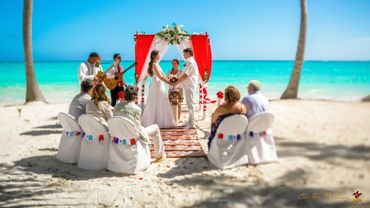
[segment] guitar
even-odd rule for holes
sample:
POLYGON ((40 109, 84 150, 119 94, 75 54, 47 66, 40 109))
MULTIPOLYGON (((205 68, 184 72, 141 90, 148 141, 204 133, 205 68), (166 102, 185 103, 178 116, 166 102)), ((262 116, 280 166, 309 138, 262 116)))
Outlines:
POLYGON ((123 79, 123 74, 127 72, 129 70, 137 64, 135 63, 134 63, 131 65, 126 69, 118 75, 114 75, 116 76, 113 78, 108 78, 106 75, 107 72, 113 68, 114 64, 110 67, 104 72, 99 71, 96 76, 97 81, 99 84, 104 83, 104 84, 107 88, 111 90, 117 87, 118 83, 120 83, 123 79))

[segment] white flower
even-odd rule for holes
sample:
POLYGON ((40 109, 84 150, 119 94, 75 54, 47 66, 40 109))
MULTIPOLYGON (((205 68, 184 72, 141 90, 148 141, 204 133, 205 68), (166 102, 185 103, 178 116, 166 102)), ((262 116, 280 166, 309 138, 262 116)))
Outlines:
POLYGON ((187 32, 186 32, 182 29, 183 25, 177 25, 174 23, 171 25, 164 25, 163 28, 162 32, 157 33, 157 36, 161 39, 167 42, 172 45, 177 44, 178 44, 185 39, 189 39, 188 34, 187 32))

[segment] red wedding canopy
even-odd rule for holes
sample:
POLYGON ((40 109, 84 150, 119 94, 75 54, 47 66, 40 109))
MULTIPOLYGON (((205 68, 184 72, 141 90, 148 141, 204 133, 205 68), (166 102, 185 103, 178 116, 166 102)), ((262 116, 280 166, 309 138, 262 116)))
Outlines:
MULTIPOLYGON (((197 63, 200 76, 204 84, 210 80, 212 65, 212 55, 211 51, 210 40, 208 34, 194 34, 190 36, 191 46, 194 52, 194 57, 197 63)), ((143 66, 149 57, 154 44, 153 43, 155 38, 155 34, 135 34, 135 58, 136 64, 135 71, 135 79, 136 83, 141 82, 140 77, 144 70, 146 70, 147 66, 143 66)))

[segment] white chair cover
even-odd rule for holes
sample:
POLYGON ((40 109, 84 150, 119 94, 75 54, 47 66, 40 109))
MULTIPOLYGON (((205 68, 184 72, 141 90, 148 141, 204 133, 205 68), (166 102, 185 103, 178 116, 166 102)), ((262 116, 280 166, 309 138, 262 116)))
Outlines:
POLYGON ((81 141, 83 134, 82 130, 75 120, 74 117, 68 114, 64 113, 59 113, 58 115, 58 119, 63 129, 63 130, 59 145, 57 155, 56 154, 57 159, 63 162, 70 163, 77 163, 79 156, 80 151, 81 141))
POLYGON ((78 167, 89 170, 99 170, 106 169, 107 165, 108 149, 109 147, 110 137, 107 130, 105 126, 101 123, 94 117, 90 115, 84 114, 79 117, 78 122, 81 127, 85 133, 81 143, 81 148, 80 155, 78 163, 78 167))
POLYGON ((111 141, 109 150, 108 165, 108 170, 115 172, 123 173, 134 174, 145 171, 150 165, 151 156, 150 155, 149 145, 142 142, 139 138, 138 131, 134 123, 127 119, 122 117, 112 117, 108 122, 109 132, 111 136, 111 141))
POLYGON ((266 112, 264 113, 258 114, 254 116, 250 119, 247 131, 247 146, 249 154, 249 162, 252 164, 256 164, 277 161, 277 157, 275 143, 272 134, 272 130, 271 132, 274 116, 270 113, 266 112))
POLYGON ((248 153, 246 148, 246 140, 245 133, 247 129, 248 121, 247 117, 243 115, 234 115, 224 119, 220 124, 217 131, 215 136, 211 143, 211 146, 209 151, 208 156, 209 161, 217 167, 223 169, 230 168, 248 163, 248 153))

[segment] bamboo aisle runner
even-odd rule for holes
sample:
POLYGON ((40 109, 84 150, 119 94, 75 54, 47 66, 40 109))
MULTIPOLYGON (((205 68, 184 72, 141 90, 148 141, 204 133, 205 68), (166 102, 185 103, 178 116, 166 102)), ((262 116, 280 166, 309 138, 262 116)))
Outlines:
MULTIPOLYGON (((196 129, 188 129, 179 127, 179 128, 160 129, 162 138, 164 142, 165 147, 165 151, 167 155, 167 158, 173 158, 196 157, 205 157, 206 155, 202 148, 198 138, 196 129)), ((154 147, 151 143, 150 148, 153 159, 154 147)))

